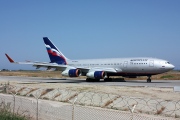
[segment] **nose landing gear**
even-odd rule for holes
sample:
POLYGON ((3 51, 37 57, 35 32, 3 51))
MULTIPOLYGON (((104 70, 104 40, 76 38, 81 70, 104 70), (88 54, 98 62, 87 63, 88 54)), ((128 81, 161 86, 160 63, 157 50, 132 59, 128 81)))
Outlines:
POLYGON ((146 76, 148 77, 147 82, 147 83, 151 83, 151 76, 146 76))

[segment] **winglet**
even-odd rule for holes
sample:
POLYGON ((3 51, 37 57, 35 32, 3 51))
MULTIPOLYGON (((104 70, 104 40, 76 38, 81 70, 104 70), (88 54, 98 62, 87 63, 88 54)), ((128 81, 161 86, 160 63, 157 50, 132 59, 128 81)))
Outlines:
POLYGON ((10 56, 9 58, 8 54, 5 54, 8 59, 10 63, 14 63, 14 61, 10 56))

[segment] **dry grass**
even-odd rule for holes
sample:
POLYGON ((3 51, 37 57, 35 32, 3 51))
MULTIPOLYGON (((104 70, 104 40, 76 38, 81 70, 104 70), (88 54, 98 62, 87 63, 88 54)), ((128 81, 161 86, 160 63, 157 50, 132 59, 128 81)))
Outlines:
POLYGON ((46 89, 43 91, 42 92, 40 96, 41 97, 46 94, 55 89, 46 89))
POLYGON ((18 93, 25 89, 27 87, 23 87, 21 88, 16 92, 18 93))
POLYGON ((53 100, 55 100, 55 98, 59 97, 61 94, 62 93, 58 93, 54 95, 53 100))
POLYGON ((77 93, 71 96, 62 102, 67 102, 72 99, 76 97, 78 94, 77 93))
POLYGON ((165 107, 163 105, 160 110, 157 110, 157 114, 161 114, 165 109, 165 107))
POLYGON ((175 118, 180 118, 180 116, 176 114, 175 113, 175 118))
POLYGON ((0 74, 0 76, 19 76, 34 77, 54 77, 61 78, 62 77, 60 73, 60 71, 5 71, 7 72, 1 71, 0 74))
POLYGON ((136 110, 140 113, 143 113, 143 111, 141 110, 136 110))
POLYGON ((40 88, 33 88, 28 92, 25 94, 27 95, 33 92, 34 91, 38 90, 40 88))
POLYGON ((45 100, 50 100, 50 98, 46 97, 41 98, 45 100))
POLYGON ((116 96, 114 99, 110 100, 107 101, 102 107, 102 108, 106 107, 112 103, 114 103, 112 102, 116 100, 121 96, 116 96))
POLYGON ((129 111, 129 108, 124 108, 123 111, 129 111))
MULTIPOLYGON (((48 78, 46 77, 55 78, 67 78, 63 76, 62 76, 60 71, 1 71, 0 74, 0 76, 19 76, 34 77, 41 77, 48 78)), ((153 75, 152 78, 154 80, 167 80, 165 79, 172 80, 180 80, 180 72, 178 71, 171 71, 169 72, 157 75, 153 75)), ((145 80, 148 78, 145 76, 141 76, 143 77, 133 78, 125 78, 126 80, 131 79, 145 80)), ((87 77, 84 76, 81 76, 77 78, 83 78, 83 79, 87 77)), ((115 78, 120 78, 118 77, 112 77, 115 78)))

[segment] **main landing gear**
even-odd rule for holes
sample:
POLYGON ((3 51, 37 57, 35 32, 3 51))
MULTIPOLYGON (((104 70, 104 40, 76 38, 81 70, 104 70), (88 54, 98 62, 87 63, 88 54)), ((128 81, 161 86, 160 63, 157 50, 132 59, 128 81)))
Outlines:
POLYGON ((86 82, 99 82, 100 80, 101 79, 96 79, 86 78, 86 82))
MULTIPOLYGON (((86 82, 99 82, 101 80, 99 79, 86 78, 86 82)), ((106 79, 105 77, 104 80, 105 82, 109 82, 113 80, 112 79, 111 77, 110 79, 108 75, 106 79)))
POLYGON ((104 79, 105 82, 109 82, 113 80, 112 79, 111 77, 110 79, 108 75, 107 78, 104 79))
POLYGON ((147 83, 151 83, 151 76, 146 76, 148 77, 147 82, 147 83))

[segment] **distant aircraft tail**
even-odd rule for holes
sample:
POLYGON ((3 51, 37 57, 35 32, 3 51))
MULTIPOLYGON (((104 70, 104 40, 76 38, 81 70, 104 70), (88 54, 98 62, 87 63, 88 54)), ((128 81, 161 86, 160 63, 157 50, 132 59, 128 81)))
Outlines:
POLYGON ((48 53, 49 57, 51 61, 51 63, 65 64, 66 66, 67 62, 67 59, 58 49, 48 38, 49 37, 43 37, 44 42, 48 53))
POLYGON ((14 60, 7 54, 5 54, 8 59, 10 63, 14 63, 14 60))

